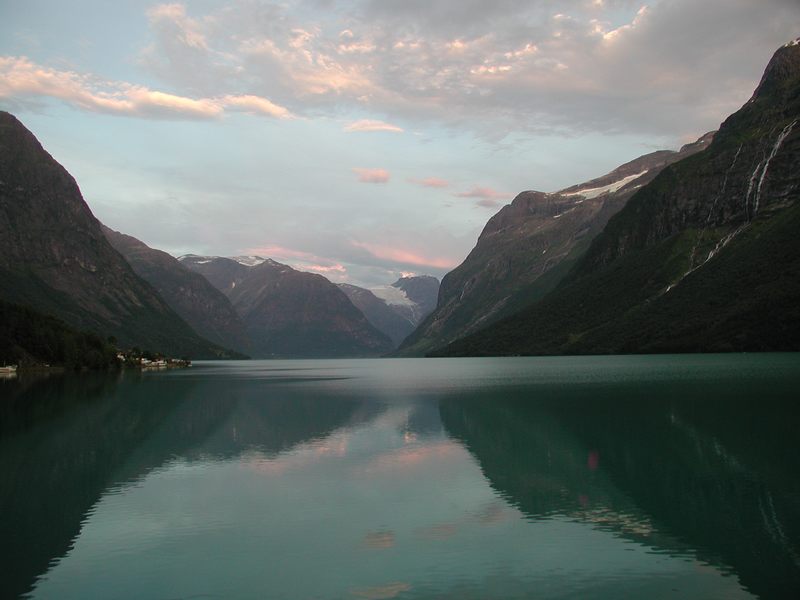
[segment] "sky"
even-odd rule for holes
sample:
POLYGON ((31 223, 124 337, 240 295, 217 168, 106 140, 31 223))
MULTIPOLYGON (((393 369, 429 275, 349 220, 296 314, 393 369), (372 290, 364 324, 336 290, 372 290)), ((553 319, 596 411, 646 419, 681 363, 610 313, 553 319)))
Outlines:
POLYGON ((674 149, 715 128, 750 97, 773 51, 800 34, 800 3, 795 0, 367 0, 190 0, 174 3, 132 0, 0 0, 0 108, 16 115, 76 179, 91 210, 106 225, 173 254, 260 255, 343 282, 370 287, 388 284, 405 273, 443 275, 465 259, 488 219, 522 190, 555 191, 601 175, 621 164, 656 149, 674 149))

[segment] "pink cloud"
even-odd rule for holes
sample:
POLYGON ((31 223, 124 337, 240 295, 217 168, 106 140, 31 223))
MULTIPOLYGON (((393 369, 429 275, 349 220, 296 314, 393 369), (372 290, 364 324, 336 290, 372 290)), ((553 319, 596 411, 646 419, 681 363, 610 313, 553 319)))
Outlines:
POLYGON ((454 194, 454 196, 461 198, 475 198, 483 200, 495 200, 493 201, 508 199, 513 195, 507 193, 501 192, 485 187, 475 186, 471 190, 454 194))
POLYGON ((404 131, 401 127, 377 120, 363 119, 348 124, 344 129, 345 132, 386 132, 401 133, 404 131))
POLYGON ((447 258, 433 257, 426 257, 416 252, 405 249, 385 246, 370 243, 354 241, 350 243, 355 247, 365 250, 376 258, 387 260, 398 263, 426 267, 446 269, 454 268, 459 262, 447 258))
POLYGON ((374 183, 381 184, 388 183, 391 174, 386 170, 381 168, 353 168, 352 170, 357 174, 360 182, 365 183, 374 183))
POLYGON ((0 57, 0 98, 17 97, 48 97, 61 100, 74 107, 91 112, 147 118, 200 119, 213 119, 221 117, 226 109, 237 110, 279 118, 289 118, 292 113, 264 98, 250 95, 237 96, 229 95, 218 98, 192 98, 171 94, 124 82, 101 81, 91 76, 70 71, 61 71, 38 65, 24 57, 0 57))
POLYGON ((501 192, 486 187, 475 186, 470 191, 456 193, 452 195, 459 198, 464 198, 477 199, 476 205, 487 208, 496 208, 512 197, 512 195, 507 193, 501 192))
POLYGON ((277 245, 268 245, 244 250, 245 255, 268 257, 274 260, 288 264, 298 270, 323 274, 329 278, 341 281, 348 280, 347 268, 341 264, 308 252, 284 247, 277 245))
POLYGON ((243 255, 249 255, 267 257, 275 259, 299 259, 304 260, 317 261, 318 257, 310 253, 298 250, 288 248, 277 245, 269 245, 250 248, 243 251, 243 255))
POLYGON ((420 180, 412 178, 409 182, 425 187, 436 188, 445 188, 450 186, 449 182, 447 180, 435 177, 428 177, 420 180))

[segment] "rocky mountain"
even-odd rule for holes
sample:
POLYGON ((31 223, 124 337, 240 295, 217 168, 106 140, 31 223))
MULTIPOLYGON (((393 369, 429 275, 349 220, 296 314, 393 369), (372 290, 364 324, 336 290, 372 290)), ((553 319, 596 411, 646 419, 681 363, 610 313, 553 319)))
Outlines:
POLYGON ((153 287, 141 279, 124 259, 107 241, 98 222, 83 199, 77 184, 70 174, 45 151, 34 135, 9 113, 0 112, 0 282, 0 299, 58 317, 72 327, 93 332, 103 337, 114 335, 121 346, 136 346, 175 355, 188 355, 195 358, 227 356, 227 351, 199 336, 166 304, 153 287))
POLYGON ((249 272, 250 264, 240 262, 234 259, 219 257, 207 257, 190 254, 179 257, 179 261, 189 269, 200 274, 217 289, 227 295, 239 283, 245 279, 249 272))
POLYGON ((384 301, 368 289, 353 285, 343 283, 338 285, 354 306, 362 312, 371 325, 383 333, 391 339, 393 347, 397 347, 414 329, 414 325, 404 316, 400 314, 384 301))
POLYGON ((227 297, 204 277, 188 268, 178 260, 165 252, 151 248, 136 238, 115 231, 103 225, 103 232, 110 243, 127 261, 141 278, 150 283, 173 310, 179 315, 197 332, 205 338, 220 345, 246 354, 249 350, 249 343, 244 324, 227 297))
POLYGON ((649 183, 666 167, 706 148, 715 135, 711 132, 677 151, 659 151, 648 154, 622 165, 606 175, 554 193, 524 191, 490 219, 481 234, 475 247, 462 264, 443 278, 437 308, 400 347, 400 355, 419 355, 476 331, 535 302, 555 287, 587 249, 591 241, 638 190, 649 183))
POLYGON ((376 356, 392 350, 392 341, 373 326, 338 287, 320 275, 299 271, 270 259, 242 261, 219 257, 202 257, 191 255, 180 258, 184 265, 202 275, 227 296, 244 322, 254 357, 305 357, 376 356))
POLYGON ((800 174, 800 39, 777 50, 751 100, 725 121, 707 149, 662 170, 652 182, 640 189, 609 223, 560 285, 532 307, 441 350, 444 354, 522 354, 800 350, 800 174))
POLYGON ((373 289, 374 293, 384 298, 394 309, 403 314, 416 326, 420 323, 436 308, 440 286, 439 280, 433 276, 423 275, 414 275, 400 278, 390 286, 402 294, 398 295, 394 292, 387 294, 388 290, 384 287, 373 289))
POLYGON ((431 276, 412 276, 401 278, 390 286, 383 286, 371 290, 348 284, 339 284, 340 289, 347 295, 350 300, 365 316, 372 325, 391 338, 395 347, 399 345, 435 307, 439 288, 439 280, 431 276))

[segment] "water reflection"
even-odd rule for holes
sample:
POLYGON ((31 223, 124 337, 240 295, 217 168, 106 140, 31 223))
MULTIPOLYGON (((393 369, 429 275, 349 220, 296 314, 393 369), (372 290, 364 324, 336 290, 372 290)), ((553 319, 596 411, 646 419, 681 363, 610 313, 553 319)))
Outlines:
POLYGON ((736 575, 745 588, 763 598, 795 598, 800 588, 800 455, 795 451, 800 417, 792 380, 759 389, 754 402, 753 388, 740 382, 677 382, 671 385, 644 381, 609 384, 602 390, 567 390, 546 386, 508 391, 501 399, 492 393, 448 398, 440 403, 441 417, 449 433, 464 443, 474 455, 492 486, 533 520, 561 514, 599 527, 674 556, 691 556, 736 575))
POLYGON ((318 399, 290 389, 277 390, 268 386, 181 377, 150 376, 127 372, 123 375, 98 375, 30 377, 3 387, 4 397, 0 409, 0 472, 4 478, 0 494, 0 536, 4 550, 2 595, 13 598, 30 589, 37 575, 69 550, 91 508, 105 492, 142 477, 177 457, 187 460, 226 459, 253 451, 271 457, 309 440, 323 439, 335 429, 369 417, 373 409, 356 398, 343 399, 320 408, 318 399))
POLYGON ((3 398, 0 408, 0 534, 4 550, 2 595, 11 598, 32 590, 31 598, 184 597, 199 594, 236 598, 490 598, 581 597, 794 598, 800 585, 800 458, 795 451, 800 416, 793 394, 800 380, 797 361, 743 361, 701 358, 509 360, 503 361, 330 361, 256 362, 150 375, 57 377, 0 382, 3 398))

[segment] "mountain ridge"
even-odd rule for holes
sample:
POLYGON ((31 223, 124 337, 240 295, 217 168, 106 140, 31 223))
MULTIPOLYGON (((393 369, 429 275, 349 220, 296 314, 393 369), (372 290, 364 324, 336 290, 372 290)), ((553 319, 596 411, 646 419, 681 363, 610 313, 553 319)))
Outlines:
POLYGON ((624 209, 615 215, 562 282, 538 303, 486 329, 437 350, 433 355, 540 354, 800 350, 800 249, 796 234, 800 221, 800 47, 794 44, 777 49, 750 101, 724 121, 709 147, 668 167, 633 196, 624 209))
POLYGON ((378 356, 392 350, 391 339, 374 327, 342 290, 321 275, 299 271, 269 258, 250 266, 229 258, 186 255, 179 260, 186 267, 204 276, 210 283, 227 296, 244 323, 254 355, 260 357, 309 357, 378 356))
POLYGON ((612 216, 622 208, 638 189, 652 181, 663 168, 705 148, 715 136, 710 132, 677 151, 665 150, 650 153, 627 162, 604 175, 551 193, 532 191, 522 192, 488 220, 479 237, 475 247, 461 264, 443 278, 436 309, 402 344, 396 354, 402 356, 420 355, 470 334, 521 309, 543 297, 561 280, 612 216))
POLYGON ((225 295, 207 281, 205 277, 192 271, 168 253, 150 247, 140 240, 102 225, 103 232, 113 247, 120 252, 138 275, 151 284, 172 309, 203 337, 220 345, 247 354, 249 347, 244 324, 225 295))
POLYGON ((103 339, 113 335, 121 345, 136 346, 170 354, 212 358, 226 356, 228 351, 200 337, 162 300, 154 288, 140 278, 106 239, 97 220, 84 200, 75 179, 42 146, 33 134, 12 114, 0 111, 0 279, 5 283, 0 290, 0 298, 61 319, 71 327, 100 335, 103 339))

